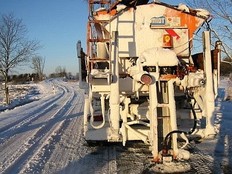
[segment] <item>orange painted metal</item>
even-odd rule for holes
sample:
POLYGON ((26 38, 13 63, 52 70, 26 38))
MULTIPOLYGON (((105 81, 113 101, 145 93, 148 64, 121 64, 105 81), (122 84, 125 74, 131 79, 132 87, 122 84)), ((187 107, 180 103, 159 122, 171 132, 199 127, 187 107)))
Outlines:
POLYGON ((189 13, 185 13, 181 11, 174 9, 170 8, 166 8, 165 13, 167 20, 171 20, 174 17, 180 18, 180 27, 185 27, 189 29, 189 38, 192 38, 195 31, 201 26, 204 21, 204 20, 201 19, 201 18, 189 13))

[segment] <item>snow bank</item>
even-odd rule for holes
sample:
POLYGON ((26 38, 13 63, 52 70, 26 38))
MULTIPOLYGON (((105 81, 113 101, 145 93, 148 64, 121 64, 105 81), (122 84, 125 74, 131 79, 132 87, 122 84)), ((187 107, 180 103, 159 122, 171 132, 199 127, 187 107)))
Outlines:
POLYGON ((221 92, 221 96, 218 96, 224 100, 232 100, 232 74, 228 77, 222 77, 221 79, 219 88, 221 88, 218 90, 222 90, 221 92), (225 96, 222 96, 223 95, 225 96))
POLYGON ((0 95, 0 112, 10 109, 12 109, 18 106, 19 106, 38 100, 43 97, 46 96, 51 95, 53 92, 53 84, 48 79, 47 81, 43 81, 39 83, 24 84, 16 85, 11 85, 9 86, 10 94, 10 103, 8 106, 5 102, 5 95, 3 90, 1 90, 0 95))

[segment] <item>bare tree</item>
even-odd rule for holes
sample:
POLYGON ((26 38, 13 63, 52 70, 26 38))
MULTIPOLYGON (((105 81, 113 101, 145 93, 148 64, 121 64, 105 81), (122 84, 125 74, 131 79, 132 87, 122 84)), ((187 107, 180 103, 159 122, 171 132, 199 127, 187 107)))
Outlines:
POLYGON ((225 57, 232 59, 232 41, 231 43, 232 37, 232 29, 231 31, 232 25, 232 0, 186 0, 187 3, 191 6, 197 8, 203 8, 208 10, 211 14, 213 18, 212 22, 210 22, 210 25, 206 26, 211 29, 212 33, 212 37, 213 39, 222 41, 223 45, 222 46, 225 57))
POLYGON ((55 70, 56 73, 58 77, 66 77, 67 75, 66 69, 64 66, 63 68, 60 66, 58 66, 55 70))
POLYGON ((36 72, 34 73, 38 74, 40 82, 43 78, 44 68, 45 62, 45 58, 43 58, 40 56, 36 56, 32 58, 32 66, 31 68, 36 72))
POLYGON ((6 103, 8 104, 10 103, 9 94, 8 82, 9 82, 8 76, 10 71, 17 66, 21 65, 27 61, 35 52, 39 47, 39 43, 35 41, 31 41, 26 38, 27 31, 25 25, 23 25, 22 20, 18 19, 17 19, 11 14, 7 15, 2 15, 0 19, 0 72, 3 76, 5 82, 5 86, 4 87, 5 91, 6 103))

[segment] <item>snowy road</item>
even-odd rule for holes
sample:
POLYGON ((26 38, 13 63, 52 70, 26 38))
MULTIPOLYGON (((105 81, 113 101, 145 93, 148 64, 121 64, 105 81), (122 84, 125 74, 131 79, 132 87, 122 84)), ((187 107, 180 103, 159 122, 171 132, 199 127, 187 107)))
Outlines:
POLYGON ((122 147, 121 143, 112 145, 104 144, 96 146, 88 146, 83 138, 82 126, 83 104, 83 95, 79 88, 77 83, 64 82, 61 80, 53 80, 39 85, 41 95, 38 100, 5 112, 0 113, 0 173, 49 173, 81 174, 84 173, 90 174, 95 173, 104 174, 119 173, 141 173, 146 170, 149 165, 150 161, 149 157, 151 154, 147 147, 136 147, 132 144, 126 147, 122 147))
MULTIPOLYGON (((83 105, 83 95, 77 91, 77 86, 66 85, 54 80, 54 82, 48 83, 46 91, 48 95, 36 101, 7 112, 2 114, 0 118, 0 142, 1 140, 0 149, 0 173, 30 173, 30 170, 35 168, 39 170, 38 166, 41 166, 49 156, 47 152, 52 145, 54 138, 58 138, 58 135, 65 126, 67 127, 71 120, 75 121, 81 119, 79 117, 82 111, 83 105), (51 87, 56 87, 54 92, 51 87)), ((77 131, 80 132, 81 124, 77 131)))
MULTIPOLYGON (((12 110, 8 110, 0 113, 0 173, 19 173, 23 174, 42 173, 76 174, 89 173, 109 174, 114 173, 120 173, 118 174, 129 173, 137 174, 144 173, 154 173, 152 170, 154 164, 151 163, 151 154, 147 146, 143 144, 138 144, 128 143, 126 148, 117 144, 93 146, 88 146, 83 138, 82 123, 83 107, 84 97, 76 82, 65 82, 61 80, 49 80, 38 85, 38 99, 25 105, 20 106, 12 110)), ((191 171, 184 173, 228 173, 232 172, 231 167, 232 141, 232 130, 231 126, 232 120, 230 117, 231 113, 232 103, 229 101, 218 100, 216 104, 218 112, 215 126, 218 130, 218 135, 216 139, 204 142, 191 149, 191 159, 188 161, 192 167, 191 171)), ((193 143, 190 147, 196 146, 193 143)))

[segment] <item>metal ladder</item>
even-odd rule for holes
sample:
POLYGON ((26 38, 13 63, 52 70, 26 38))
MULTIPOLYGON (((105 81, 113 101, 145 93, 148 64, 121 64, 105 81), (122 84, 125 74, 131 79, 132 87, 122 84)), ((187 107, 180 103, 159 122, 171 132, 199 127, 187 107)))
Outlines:
POLYGON ((98 69, 100 75, 95 77, 98 78, 107 78, 111 72, 110 58, 111 54, 111 37, 110 32, 105 29, 105 25, 109 25, 110 28, 110 19, 104 20, 99 20, 95 19, 95 14, 98 13, 97 9, 104 8, 104 12, 108 13, 108 9, 110 9, 111 5, 111 0, 89 0, 89 19, 87 27, 88 30, 87 35, 87 69, 89 73, 90 71, 94 69, 98 69), (98 54, 101 50, 99 49, 105 49, 106 53, 107 56, 102 56, 98 54), (104 69, 108 69, 107 73, 102 71, 104 71, 104 69))

